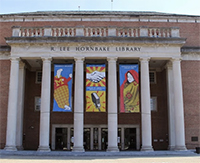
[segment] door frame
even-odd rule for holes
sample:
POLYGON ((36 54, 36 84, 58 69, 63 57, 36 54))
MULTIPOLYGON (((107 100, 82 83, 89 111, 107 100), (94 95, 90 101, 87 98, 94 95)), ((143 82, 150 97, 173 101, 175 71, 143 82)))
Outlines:
MULTIPOLYGON (((54 150, 55 150, 55 146, 56 128, 67 128, 67 149, 70 149, 71 139, 71 128, 75 127, 74 126, 73 124, 52 124, 51 139, 51 149, 54 150)), ((125 139, 124 133, 124 129, 127 128, 136 128, 136 149, 139 150, 140 150, 140 125, 138 124, 134 125, 130 124, 125 125, 121 124, 117 126, 119 127, 117 128, 121 128, 121 133, 120 137, 121 145, 121 150, 124 150, 124 137, 125 139)), ((105 125, 84 125, 84 128, 90 128, 91 133, 90 133, 92 136, 93 132, 92 132, 94 128, 98 128, 98 142, 101 142, 101 130, 102 128, 106 128, 109 126, 105 125)), ((93 150, 93 141, 91 138, 90 143, 90 149, 93 150)), ((100 150, 102 149, 101 144, 103 143, 98 143, 98 149, 100 150)))

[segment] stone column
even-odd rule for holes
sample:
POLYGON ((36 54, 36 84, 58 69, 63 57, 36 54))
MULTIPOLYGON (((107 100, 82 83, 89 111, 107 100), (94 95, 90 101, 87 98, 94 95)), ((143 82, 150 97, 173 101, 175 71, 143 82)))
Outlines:
POLYGON ((185 136, 184 119, 184 115, 183 98, 182 85, 181 68, 181 63, 180 65, 181 59, 179 58, 173 58, 172 61, 173 70, 174 88, 174 92, 175 110, 175 150, 186 150, 185 141, 185 136))
POLYGON ((167 80, 167 87, 168 103, 168 115, 169 135, 168 133, 169 137, 169 144, 168 149, 170 150, 174 150, 175 148, 175 125, 174 108, 174 85, 173 78, 172 63, 170 62, 168 62, 166 66, 167 80))
POLYGON ((93 144, 94 140, 94 130, 92 126, 90 129, 90 150, 93 150, 94 142, 93 144))
POLYGON ((7 120, 7 126, 6 139, 6 143, 5 150, 11 151, 15 151, 17 150, 16 145, 16 133, 17 115, 18 95, 18 89, 19 71, 19 60, 21 60, 17 57, 13 58, 11 58, 10 78, 9 89, 8 107, 7 120))
POLYGON ((139 150, 140 148, 140 127, 136 127, 136 141, 137 145, 136 143, 136 149, 139 150))
POLYGON ((75 64, 75 83, 74 108, 74 144, 73 151, 76 152, 84 152, 83 141, 83 134, 84 122, 83 118, 84 106, 84 57, 76 57, 75 59, 76 63, 75 64))
POLYGON ((16 145, 18 150, 23 150, 23 123, 24 107, 24 96, 25 80, 25 64, 22 62, 20 62, 19 67, 19 75, 18 92, 18 102, 17 119, 17 123, 16 140, 16 145))
POLYGON ((107 58, 108 62, 108 147, 107 151, 112 152, 119 152, 117 139, 118 137, 118 128, 117 111, 117 76, 116 63, 117 57, 109 57, 107 58))
POLYGON ((40 131, 39 136, 40 134, 39 141, 39 146, 38 151, 50 151, 49 145, 49 141, 50 123, 50 100, 51 90, 50 92, 51 84, 51 62, 52 58, 50 57, 48 58, 42 58, 43 62, 42 79, 41 96, 41 101, 40 118, 40 131))
POLYGON ((124 150, 125 148, 125 144, 124 140, 125 140, 124 127, 122 127, 121 130, 121 150, 124 150))
POLYGON ((71 139, 70 137, 71 133, 71 129, 72 128, 68 127, 67 132, 67 150, 70 150, 70 146, 71 142, 70 143, 71 139))
POLYGON ((99 127, 98 130, 98 150, 101 150, 102 139, 101 134, 101 127, 99 127))
POLYGON ((141 75, 140 73, 141 79, 141 107, 142 131, 142 146, 141 150, 144 151, 153 151, 152 144, 152 137, 151 120, 151 116, 150 99, 150 90, 149 73, 149 59, 151 58, 145 57, 144 58, 140 58, 141 68, 141 75))

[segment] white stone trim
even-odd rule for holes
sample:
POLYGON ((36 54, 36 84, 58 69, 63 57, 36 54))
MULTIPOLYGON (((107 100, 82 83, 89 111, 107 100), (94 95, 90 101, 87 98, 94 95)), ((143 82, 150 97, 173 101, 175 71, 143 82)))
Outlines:
POLYGON ((149 19, 150 22, 167 22, 169 20, 167 19, 149 19))
POLYGON ((185 23, 195 23, 196 21, 196 19, 178 19, 178 22, 185 23))
POLYGON ((175 19, 168 19, 169 22, 177 22, 178 21, 177 18, 173 18, 175 19))
POLYGON ((10 56, 4 55, 0 55, 0 60, 9 60, 10 58, 10 56))
POLYGON ((71 44, 71 43, 66 46, 67 45, 61 43, 60 45, 56 45, 55 47, 55 51, 51 51, 51 44, 47 44, 46 46, 41 46, 36 44, 31 46, 26 46, 28 45, 21 46, 13 45, 12 48, 12 52, 11 56, 13 56, 25 58, 40 58, 42 53, 43 57, 47 56, 48 57, 52 57, 59 58, 68 57, 72 58, 72 56, 75 57, 88 57, 92 58, 92 57, 96 58, 97 56, 104 59, 108 57, 133 58, 137 58, 140 56, 148 55, 154 58, 166 58, 170 59, 172 57, 176 56, 180 56, 180 48, 177 44, 177 46, 160 45, 150 45, 138 44, 136 45, 131 43, 126 46, 122 44, 107 44, 103 43, 96 45, 98 44, 90 44, 90 46, 95 47, 95 46, 100 47, 109 47, 109 51, 103 52, 105 51, 76 51, 76 47, 86 46, 88 46, 83 43, 79 44, 71 44), (124 51, 126 52, 120 51, 116 51, 116 48, 120 47, 140 47, 140 51, 124 51), (61 51, 60 52, 59 47, 69 47, 71 51, 61 51))
POLYGON ((200 54, 182 54, 181 57, 182 55, 182 60, 188 61, 186 60, 190 61, 191 60, 200 61, 200 54))

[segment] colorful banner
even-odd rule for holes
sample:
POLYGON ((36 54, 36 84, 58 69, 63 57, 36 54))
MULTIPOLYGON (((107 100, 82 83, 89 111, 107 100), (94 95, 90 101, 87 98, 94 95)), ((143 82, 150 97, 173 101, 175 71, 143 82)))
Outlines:
POLYGON ((73 68, 73 64, 55 64, 54 67, 54 98, 53 111, 58 112, 71 112, 72 110, 72 104, 71 100, 72 90, 72 80, 73 68))
POLYGON ((120 77, 120 112, 130 113, 131 112, 140 112, 139 99, 139 80, 138 69, 138 65, 136 64, 121 64, 119 65, 120 77))
POLYGON ((95 64, 97 65, 91 64, 87 64, 86 67, 86 112, 105 112, 106 110, 106 79, 105 68, 105 64, 95 64))

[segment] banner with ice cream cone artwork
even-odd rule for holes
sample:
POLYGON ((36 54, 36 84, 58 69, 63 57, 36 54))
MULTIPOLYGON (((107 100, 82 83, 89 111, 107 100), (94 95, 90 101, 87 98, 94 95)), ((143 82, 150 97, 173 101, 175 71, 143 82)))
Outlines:
POLYGON ((86 112, 105 112, 106 110, 106 81, 105 68, 105 64, 87 64, 86 67, 86 112))
POLYGON ((72 110, 72 104, 71 100, 72 90, 72 80, 73 68, 73 64, 55 64, 54 67, 54 98, 53 111, 58 112, 71 112, 72 110))

